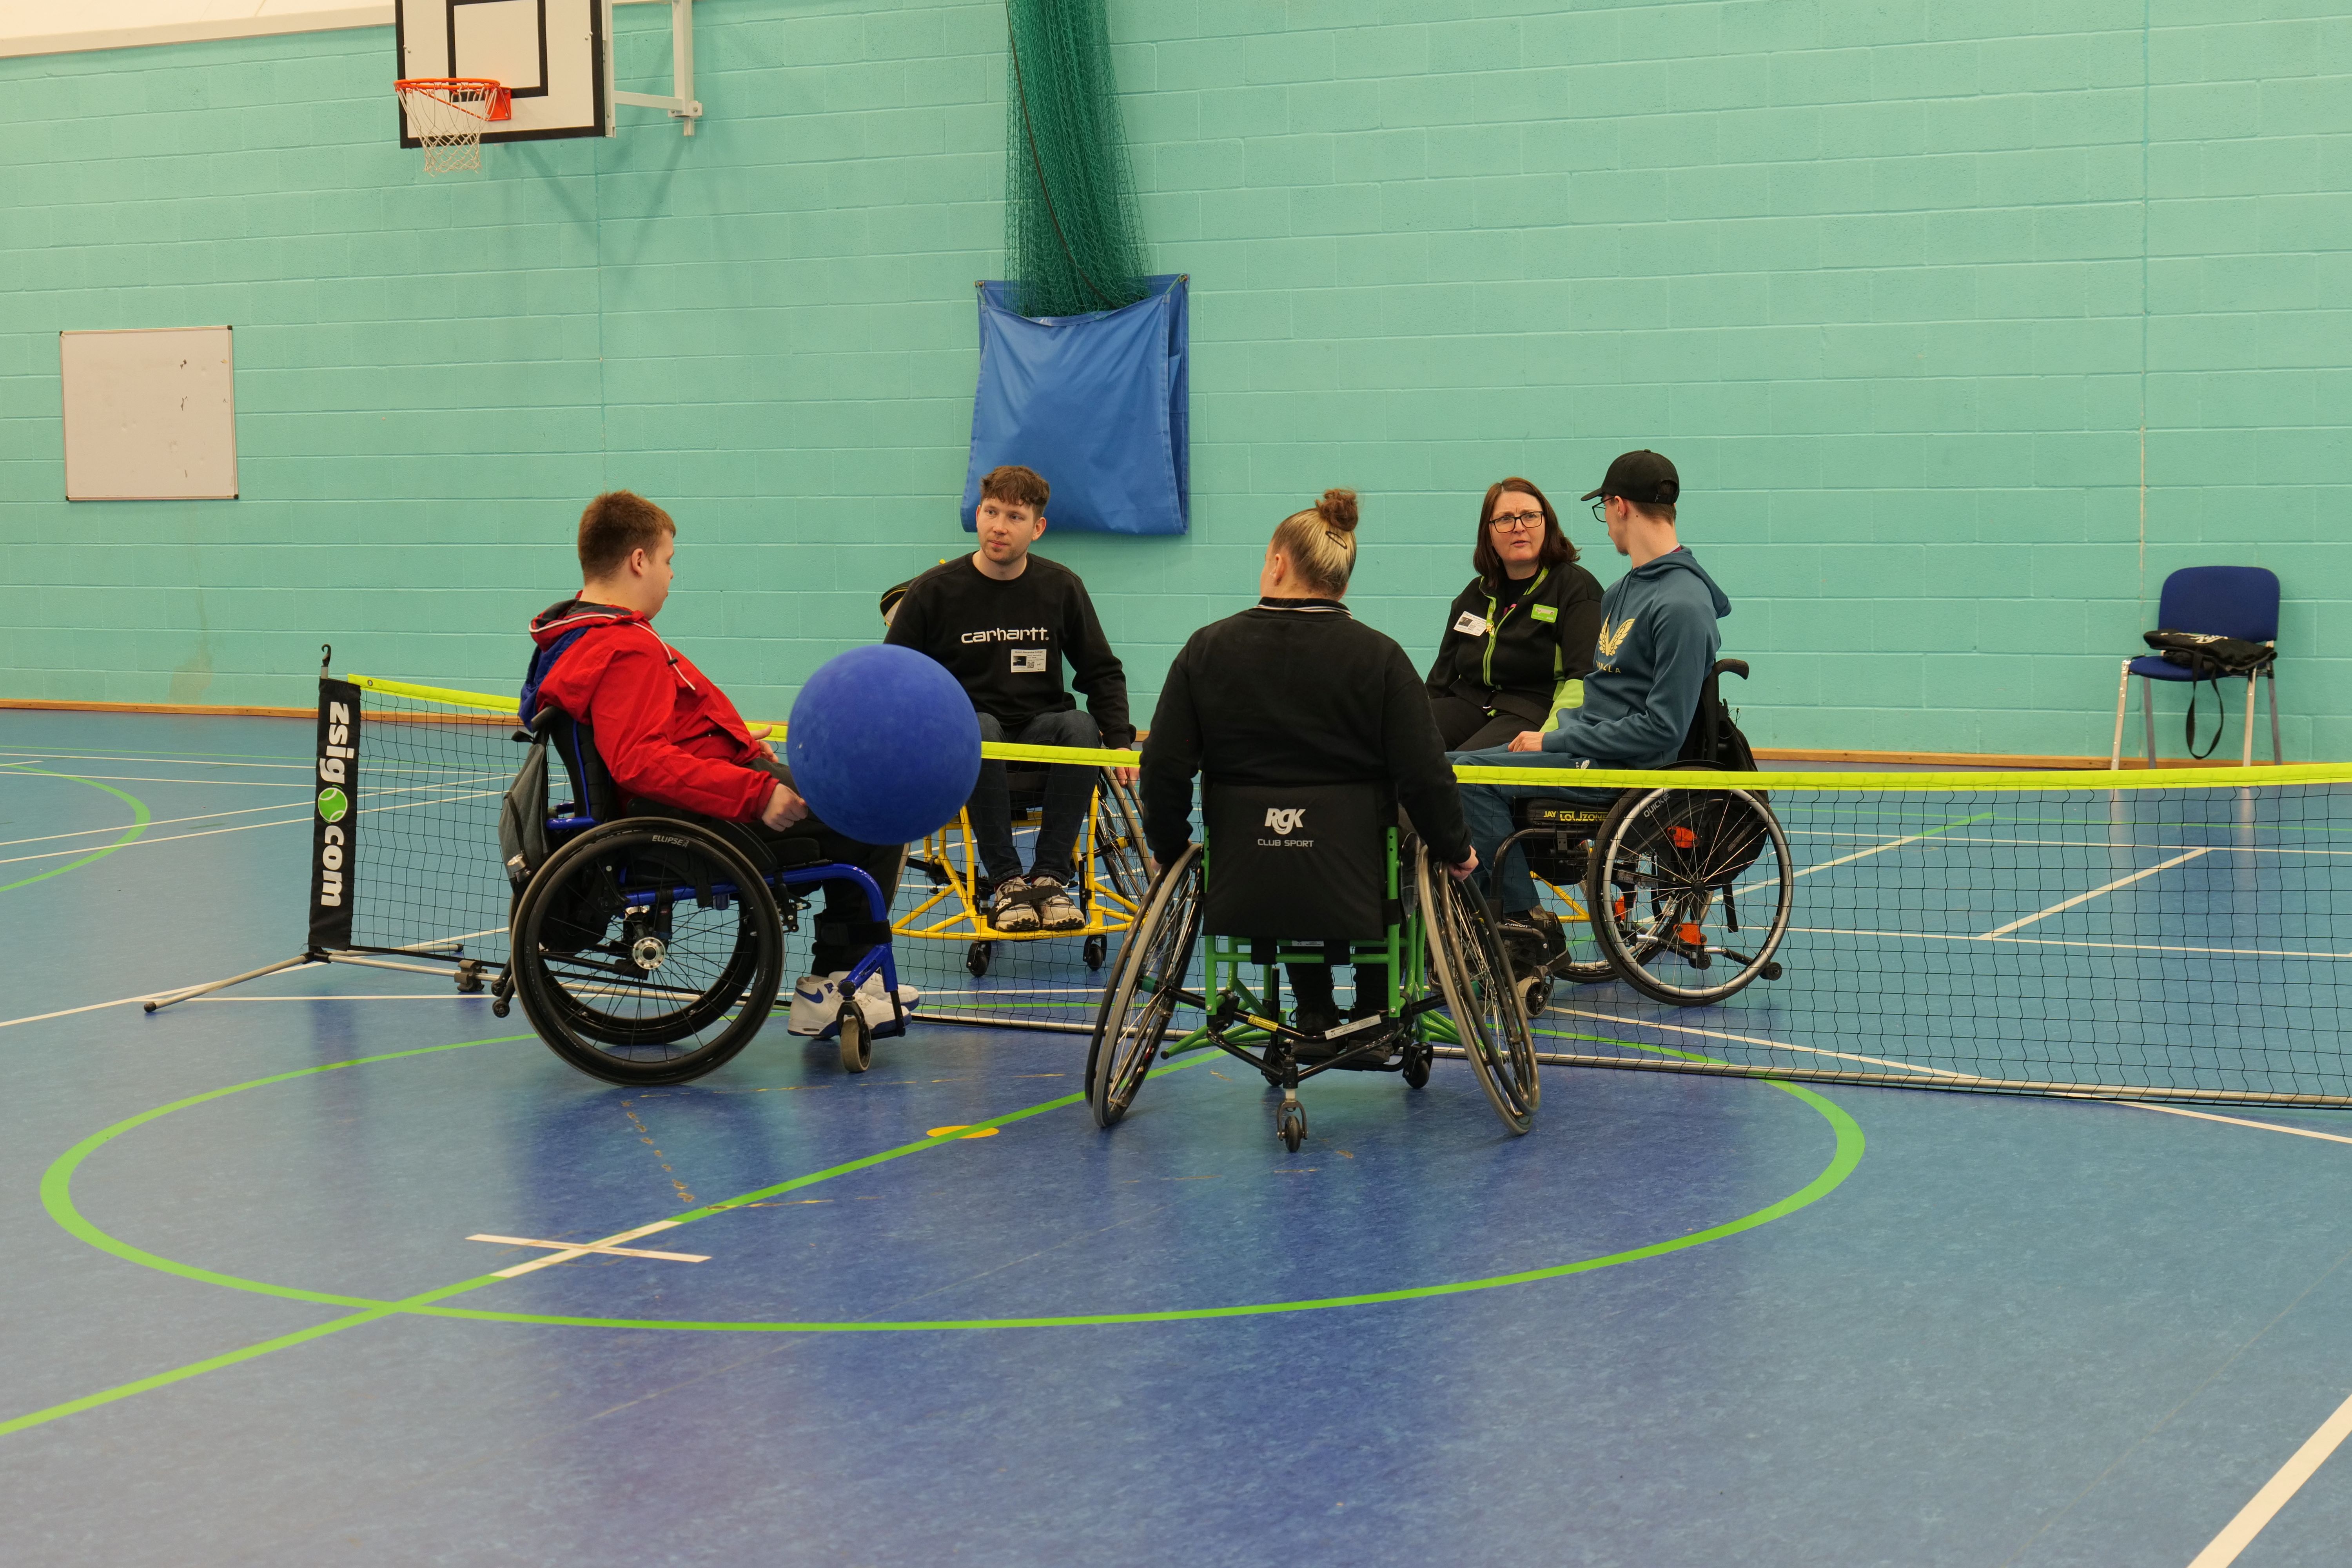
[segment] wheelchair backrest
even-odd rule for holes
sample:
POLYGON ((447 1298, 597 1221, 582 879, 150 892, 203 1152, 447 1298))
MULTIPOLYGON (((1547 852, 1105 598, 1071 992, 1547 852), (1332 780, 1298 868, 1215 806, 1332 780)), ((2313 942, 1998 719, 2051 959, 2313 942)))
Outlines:
POLYGON ((539 721, 547 726, 551 748, 560 756, 569 779, 573 814, 588 816, 600 823, 614 820, 624 814, 621 794, 597 752, 591 725, 556 709, 541 708, 539 721))
POLYGON ((1719 690, 1719 678, 1727 672, 1746 680, 1750 670, 1746 661, 1736 659, 1718 659, 1712 665, 1704 680, 1700 700, 1678 754, 1678 763, 1724 771, 1755 772, 1756 763, 1746 737, 1739 731, 1719 690))
POLYGON ((1202 788, 1206 869, 1202 924, 1211 935, 1307 941, 1373 940, 1385 936, 1391 921, 1391 836, 1397 820, 1394 795, 1385 784, 1367 783, 1282 786, 1208 783, 1202 788))

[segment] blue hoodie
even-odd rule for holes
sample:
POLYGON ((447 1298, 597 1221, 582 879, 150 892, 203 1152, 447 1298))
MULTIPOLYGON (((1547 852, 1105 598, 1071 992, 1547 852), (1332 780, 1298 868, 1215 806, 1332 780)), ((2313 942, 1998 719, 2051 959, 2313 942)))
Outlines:
POLYGON ((1603 595, 1595 669, 1584 677, 1583 706, 1562 714, 1559 728, 1543 735, 1543 751, 1581 757, 1604 767, 1654 768, 1675 762, 1696 711, 1704 680, 1721 646, 1717 620, 1731 612, 1731 603, 1685 548, 1679 547, 1622 576, 1603 595))

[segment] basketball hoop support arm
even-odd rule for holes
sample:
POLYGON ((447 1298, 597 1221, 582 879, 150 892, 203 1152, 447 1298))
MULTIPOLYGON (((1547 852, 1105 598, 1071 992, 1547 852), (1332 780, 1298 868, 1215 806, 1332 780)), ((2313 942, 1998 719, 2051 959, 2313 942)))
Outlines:
MULTIPOLYGON (((702 106, 693 96, 693 65, 692 0, 670 0, 674 91, 668 97, 617 90, 614 85, 614 61, 618 51, 612 16, 614 0, 602 0, 604 13, 605 89, 608 106, 628 105, 662 109, 680 122, 684 135, 692 137, 695 121, 702 115, 702 106)), ((607 111, 606 136, 617 135, 617 112, 607 111)))

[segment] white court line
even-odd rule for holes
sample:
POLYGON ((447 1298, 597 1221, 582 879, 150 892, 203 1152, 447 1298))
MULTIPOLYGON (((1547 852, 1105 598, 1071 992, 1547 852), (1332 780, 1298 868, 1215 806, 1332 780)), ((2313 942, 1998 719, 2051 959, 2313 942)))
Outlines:
POLYGON ((2347 1398, 2304 1444, 2189 1564, 2188 1568, 2227 1568, 2352 1432, 2352 1398, 2347 1398))
POLYGON ((298 761, 282 763, 249 763, 214 762, 200 758, 169 754, 148 756, 130 756, 47 752, 31 753, 0 750, 0 756, 35 760, 49 760, 71 762, 109 762, 150 765, 192 765, 310 771, 310 763, 298 761))
POLYGON ((1916 1064, 1690 1026, 1671 1025, 1580 1009, 1553 1007, 1547 1013, 1588 1018, 1621 1026, 1642 1027, 1753 1045, 1773 1049, 1810 1054, 1890 1068, 1927 1077, 1968 1081, 1979 1076, 1919 1066, 1916 1064))
MULTIPOLYGON (((276 803, 269 805, 203 814, 177 818, 153 819, 145 826, 152 826, 212 820, 231 816, 287 809, 285 803, 276 803)), ((79 837, 89 837, 121 833, 123 825, 116 824, 101 827, 0 841, 1 847, 79 837)))
POLYGON ((2151 1102, 2129 1100, 2120 1100, 2113 1102, 2149 1110, 2313 1139, 2352 1144, 2352 1137, 2279 1124, 2225 1116, 2151 1102))
MULTIPOLYGON (((2188 1568, 2227 1568, 2352 1433, 2352 1398, 2347 1398, 2192 1561, 2188 1568)), ((2352 1137, 2140 1101, 2116 1101, 2140 1109, 2313 1139, 2352 1144, 2352 1137)))
POLYGON ((1977 940, 1989 940, 2003 936, 2021 928, 2075 907, 2116 889, 2134 883, 2211 852, 2210 848, 2197 848, 2073 897, 2035 913, 1979 934, 1977 940))
MULTIPOLYGON (((307 816, 265 823, 204 830, 188 834, 135 840, 119 847, 122 850, 183 841, 198 837, 277 826, 303 824, 310 820, 307 816)), ((427 800, 396 805, 362 807, 361 815, 418 809, 470 799, 482 799, 502 795, 503 791, 483 791, 466 795, 441 796, 427 800)), ((0 859, 1 865, 87 853, 84 849, 68 849, 0 859)))
MULTIPOLYGON (((1984 835, 1954 833, 1937 837, 1950 837, 1968 845, 2042 847, 2078 847, 2105 850, 2133 849, 2158 852, 2201 847, 2213 852, 2290 856, 2352 857, 2352 849, 2305 848, 2279 845, 2192 846, 2175 843, 2142 843, 2128 839, 2095 839, 2075 840, 2016 838, 1984 835)), ((1878 837, 1858 832, 1790 828, 1784 824, 1784 833, 1792 839, 1815 837, 1853 839, 1878 837)))
POLYGON ((2021 945, 2045 945, 2103 950, 2240 956, 2269 956, 2332 961, 2352 960, 2352 952, 2302 950, 2276 950, 2150 943, 2102 942, 2079 940, 1977 936, 1961 933, 1790 927, 1790 934, 1822 934, 1860 937, 1958 942, 1991 941, 2021 945))
MULTIPOLYGON (((572 1245, 524 1241, 514 1244, 535 1246, 562 1246, 562 1249, 509 1268, 495 1271, 494 1278, 510 1279, 592 1253, 623 1251, 616 1245, 676 1226, 682 1222, 663 1220, 617 1234, 596 1242, 572 1245)), ((677 1254, 637 1254, 695 1262, 709 1260, 704 1257, 677 1254)), ((506 1241, 509 1238, 478 1236, 467 1239, 490 1241, 506 1241)))

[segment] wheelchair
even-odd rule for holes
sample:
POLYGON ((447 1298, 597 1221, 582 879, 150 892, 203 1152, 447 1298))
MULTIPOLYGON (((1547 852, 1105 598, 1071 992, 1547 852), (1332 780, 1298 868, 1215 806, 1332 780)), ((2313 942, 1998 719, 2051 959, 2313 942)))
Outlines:
POLYGON ((858 867, 818 860, 814 845, 769 843, 744 826, 650 805, 627 816, 587 724, 549 709, 533 724, 562 758, 572 796, 546 820, 551 853, 513 899, 509 964, 493 988, 493 1012, 503 1017, 515 995, 543 1040, 570 1065, 604 1081, 633 1086, 677 1084, 711 1072, 742 1049, 768 1019, 783 980, 784 943, 818 883, 847 880, 863 889, 869 919, 848 924, 840 940, 877 943, 847 973, 839 1014, 818 1038, 836 1038, 844 1069, 862 1073, 870 1066, 873 1041, 907 1031, 887 925, 871 917, 887 905, 875 879, 858 867), (857 988, 877 973, 891 1000, 890 1020, 871 1026, 855 998, 857 988))
POLYGON ((1097 1125, 1108 1130, 1127 1114, 1156 1059, 1213 1047, 1247 1064, 1283 1095, 1275 1113, 1276 1137, 1296 1152, 1308 1130, 1300 1084, 1332 1069, 1394 1071, 1414 1090, 1426 1086, 1438 1046, 1459 1047, 1504 1125, 1516 1135, 1529 1131, 1540 1096, 1534 1047, 1509 959, 1475 882, 1456 880, 1397 825, 1392 795, 1374 785, 1284 787, 1216 785, 1204 787, 1204 839, 1160 873, 1122 944, 1097 1011, 1086 1072, 1086 1093, 1097 1125), (1283 1016, 1280 964, 1355 963, 1360 990, 1349 1021, 1310 1036, 1283 1016), (1179 1007, 1198 1010, 1203 1021, 1162 1051, 1179 1007), (1383 964, 1384 993, 1366 998, 1363 964, 1383 964), (1208 931, 1199 989, 1187 985, 1203 926, 1208 931))
MULTIPOLYGON (((1077 873, 1068 890, 1087 918, 1084 926, 1069 931, 1000 931, 990 923, 987 911, 993 888, 980 862, 968 812, 929 837, 909 858, 908 868, 924 874, 932 891, 894 923, 895 934, 914 939, 966 942, 964 968, 975 979, 987 975, 1003 943, 1077 937, 1087 969, 1098 972, 1108 959, 1109 936, 1127 930, 1148 889, 1139 807, 1131 791, 1108 770, 1101 771, 1076 856, 1077 873)), ((1041 823, 1046 774, 1044 766, 1007 766, 1014 826, 1041 823)))
MULTIPOLYGON (((1559 921, 1562 945, 1559 952, 1535 952, 1514 943, 1523 1009, 1533 1019, 1549 1008, 1558 984, 1588 984, 1618 979, 1656 1001, 1685 1007, 1723 1002, 1757 980, 1778 980, 1784 971, 1775 956, 1790 925, 1793 876, 1786 837, 1762 790, 1627 789, 1603 805, 1568 797, 1528 797, 1513 802, 1513 832, 1500 846, 1491 875, 1499 898, 1503 864, 1514 847, 1524 852, 1541 903, 1559 921)), ((1746 662, 1728 658, 1713 664, 1678 768, 1752 772, 1754 761, 1731 728, 1718 689, 1722 674, 1748 678, 1746 662)))

